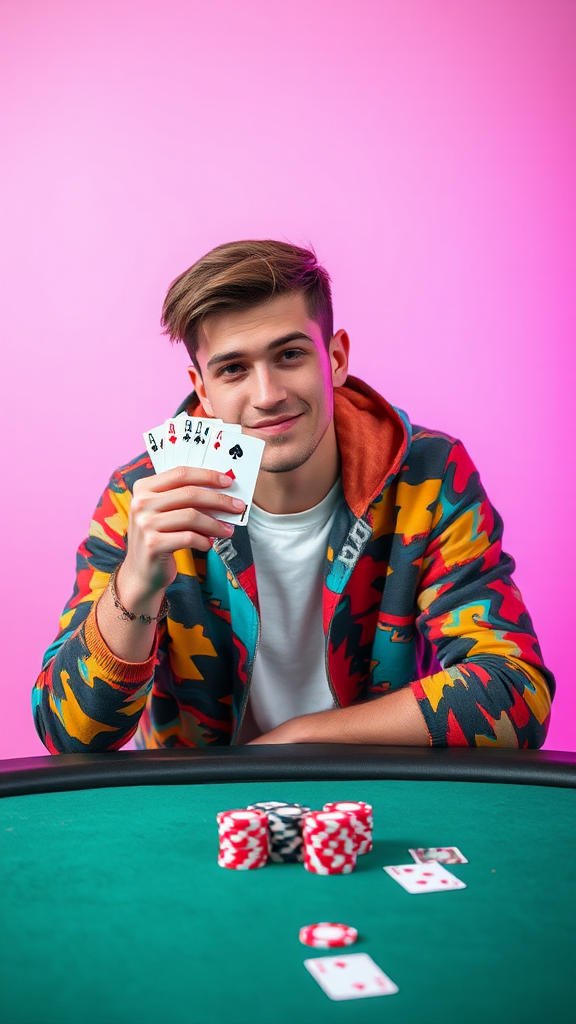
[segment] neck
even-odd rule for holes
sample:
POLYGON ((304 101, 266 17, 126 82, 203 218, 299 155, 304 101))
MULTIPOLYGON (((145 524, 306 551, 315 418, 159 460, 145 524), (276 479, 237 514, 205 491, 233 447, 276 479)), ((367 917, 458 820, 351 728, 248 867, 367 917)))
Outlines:
POLYGON ((265 511, 277 515, 298 513, 313 507, 323 500, 336 482, 340 473, 340 459, 333 419, 323 438, 309 459, 295 470, 283 473, 260 472, 254 495, 254 503, 265 511))

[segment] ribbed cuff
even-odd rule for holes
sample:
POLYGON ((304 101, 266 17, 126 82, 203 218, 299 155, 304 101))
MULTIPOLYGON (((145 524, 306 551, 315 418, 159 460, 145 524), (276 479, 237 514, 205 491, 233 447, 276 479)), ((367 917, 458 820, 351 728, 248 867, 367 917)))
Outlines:
POLYGON ((137 687, 150 678, 153 673, 158 644, 158 629, 156 629, 153 651, 147 661, 137 663, 124 661, 115 656, 109 649, 98 628, 96 616, 96 606, 94 603, 84 624, 85 642, 89 652, 96 660, 102 671, 104 678, 112 683, 124 683, 133 684, 137 687))

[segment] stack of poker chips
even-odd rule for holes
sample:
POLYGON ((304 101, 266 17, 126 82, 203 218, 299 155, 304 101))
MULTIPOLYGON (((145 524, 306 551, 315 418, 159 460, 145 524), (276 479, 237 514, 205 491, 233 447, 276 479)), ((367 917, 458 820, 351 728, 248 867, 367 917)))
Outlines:
POLYGON ((372 850, 373 811, 370 804, 360 801, 338 801, 325 804, 323 811, 312 812, 309 808, 298 804, 273 801, 251 804, 247 809, 220 812, 217 816, 219 831, 219 845, 218 864, 223 867, 243 870, 265 866, 268 859, 278 863, 303 863, 306 869, 312 873, 326 875, 351 873, 354 869, 357 857, 372 850))
POLYGON ((325 803, 323 811, 340 811, 350 814, 352 826, 358 843, 357 855, 362 855, 371 851, 373 847, 372 837, 373 825, 373 810, 371 805, 364 802, 340 801, 325 803))
POLYGON ((239 870, 248 870, 262 867, 266 865, 269 853, 269 844, 268 821, 266 813, 260 810, 239 809, 217 813, 219 843, 218 864, 223 867, 239 870))
POLYGON ((304 865, 309 872, 323 875, 346 874, 351 873, 356 865, 358 845, 351 814, 343 811, 320 811, 307 814, 303 820, 304 865))
POLYGON ((305 815, 310 812, 310 808, 301 805, 274 801, 251 804, 248 809, 261 811, 267 814, 269 831, 269 856, 272 861, 278 863, 303 862, 304 856, 302 834, 302 823, 305 815))

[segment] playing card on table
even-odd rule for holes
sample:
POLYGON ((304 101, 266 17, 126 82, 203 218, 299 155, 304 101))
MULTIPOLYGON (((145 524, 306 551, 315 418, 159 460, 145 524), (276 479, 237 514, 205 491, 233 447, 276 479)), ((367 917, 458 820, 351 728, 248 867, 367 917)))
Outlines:
POLYGON ((413 863, 408 865, 386 866, 382 869, 402 886, 406 891, 412 894, 418 894, 426 892, 436 892, 466 888, 466 884, 446 869, 443 865, 436 862, 423 863, 425 864, 413 863))
POLYGON ((343 1000, 393 994, 398 993, 398 987, 377 965, 366 953, 357 953, 338 956, 322 957, 304 960, 304 964, 306 968, 332 1000, 343 1000))
POLYGON ((431 848, 423 848, 409 849, 409 852, 417 863, 424 863, 437 862, 443 864, 449 864, 468 863, 468 861, 457 847, 433 847, 431 848))
POLYGON ((229 476, 234 482, 225 492, 246 502, 246 509, 240 514, 220 513, 214 516, 218 520, 238 525, 246 525, 265 445, 264 439, 220 429, 213 429, 211 433, 202 468, 216 471, 229 476))
POLYGON ((164 428, 164 423, 157 427, 143 433, 143 436, 147 450, 153 465, 154 469, 157 474, 162 472, 164 468, 163 434, 164 428))

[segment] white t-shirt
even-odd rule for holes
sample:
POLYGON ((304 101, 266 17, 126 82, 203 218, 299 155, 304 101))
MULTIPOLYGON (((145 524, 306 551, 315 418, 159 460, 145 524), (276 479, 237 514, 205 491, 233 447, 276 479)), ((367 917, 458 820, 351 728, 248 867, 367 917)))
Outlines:
POLYGON ((247 527, 253 552, 260 609, 261 630, 250 689, 249 705, 238 742, 244 742, 297 716, 332 708, 335 703, 327 680, 325 657, 325 636, 322 624, 322 597, 325 561, 330 531, 336 506, 342 494, 340 478, 323 500, 311 509, 296 514, 274 515, 252 505, 247 527))

